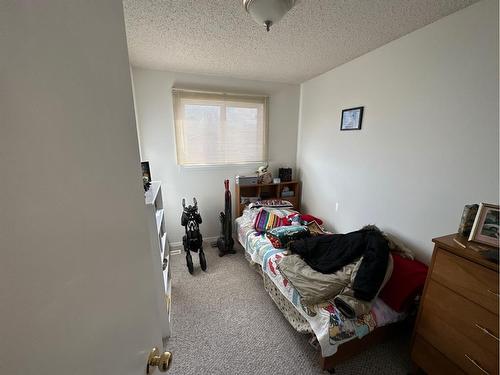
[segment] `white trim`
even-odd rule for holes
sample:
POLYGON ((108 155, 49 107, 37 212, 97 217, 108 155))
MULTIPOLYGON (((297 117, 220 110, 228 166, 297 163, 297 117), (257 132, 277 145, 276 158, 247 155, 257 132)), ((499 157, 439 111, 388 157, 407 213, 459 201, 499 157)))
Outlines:
POLYGON ((211 94, 225 96, 236 96, 257 97, 269 98, 269 95, 265 94, 256 93, 240 92, 242 93, 232 92, 220 91, 202 90, 186 89, 173 87, 172 89, 172 93, 181 92, 187 93, 204 94, 211 94))
MULTIPOLYGON (((172 250, 176 250, 183 249, 183 246, 182 241, 178 241, 180 242, 173 242, 169 243, 171 251, 172 250)), ((207 237, 203 239, 204 244, 205 246, 208 242, 209 246, 211 242, 215 242, 219 237, 220 236, 215 236, 213 237, 207 237)))

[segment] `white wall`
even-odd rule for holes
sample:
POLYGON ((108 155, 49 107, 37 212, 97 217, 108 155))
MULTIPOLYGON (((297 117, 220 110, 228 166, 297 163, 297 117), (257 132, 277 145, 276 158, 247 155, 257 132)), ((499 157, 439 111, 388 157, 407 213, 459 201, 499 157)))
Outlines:
POLYGON ((418 251, 418 258, 429 260, 433 248, 431 238, 456 232, 464 204, 476 202, 498 202, 499 185, 498 48, 498 0, 485 0, 442 19, 301 85, 301 110, 299 130, 298 165, 303 183, 303 202, 306 210, 326 220, 326 224, 340 232, 355 230, 366 224, 374 224, 397 235, 418 251), (341 109, 364 105, 365 112, 361 131, 339 131, 341 109), (337 201, 340 208, 335 212, 337 201))
POLYGON ((151 274, 153 266, 145 213, 122 4, 121 0, 107 1, 54 0, 49 2, 11 0, 0 3, 0 339, 0 374, 143 374, 148 350, 154 345, 162 345, 157 323, 156 301, 156 289, 151 274))
POLYGON ((229 178, 231 182, 231 190, 234 197, 234 175, 253 173, 259 165, 211 167, 182 167, 176 164, 174 131, 171 88, 176 87, 270 95, 269 112, 269 162, 273 173, 277 173, 277 168, 285 166, 295 168, 300 89, 298 85, 293 85, 243 80, 219 77, 205 76, 133 68, 133 77, 135 98, 139 129, 142 159, 150 162, 151 172, 153 179, 162 181, 164 202, 166 209, 167 232, 170 242, 176 243, 181 241, 185 230, 180 226, 181 200, 184 196, 189 202, 193 196, 197 198, 203 221, 201 231, 205 239, 218 236, 220 231, 218 216, 219 212, 224 210, 224 179, 229 178))

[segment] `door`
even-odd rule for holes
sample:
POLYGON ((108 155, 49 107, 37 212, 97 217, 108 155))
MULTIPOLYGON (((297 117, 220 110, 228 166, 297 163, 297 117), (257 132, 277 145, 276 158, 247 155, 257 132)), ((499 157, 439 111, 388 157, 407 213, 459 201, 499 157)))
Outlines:
POLYGON ((162 348, 153 271, 153 263, 146 222, 122 5, 121 0, 50 0, 7 0, 0 3, 0 167, 0 373, 29 375, 62 374, 110 374, 129 375, 144 374, 149 351, 154 346, 162 348))

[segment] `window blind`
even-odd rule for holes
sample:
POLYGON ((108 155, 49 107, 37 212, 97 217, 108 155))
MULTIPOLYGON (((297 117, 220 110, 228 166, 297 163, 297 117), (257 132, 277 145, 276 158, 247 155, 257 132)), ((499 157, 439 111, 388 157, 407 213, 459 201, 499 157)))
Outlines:
POLYGON ((173 99, 177 160, 179 165, 213 165, 264 162, 267 158, 267 111, 268 101, 266 96, 257 96, 230 94, 202 92, 173 89, 173 99))

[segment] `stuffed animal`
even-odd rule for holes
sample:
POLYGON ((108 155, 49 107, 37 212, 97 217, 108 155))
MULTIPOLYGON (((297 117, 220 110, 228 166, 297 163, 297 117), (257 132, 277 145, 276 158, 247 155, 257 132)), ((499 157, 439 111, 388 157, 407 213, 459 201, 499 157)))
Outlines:
POLYGON ((151 182, 150 182, 148 177, 146 176, 142 176, 144 191, 148 191, 151 185, 151 182))
POLYGON ((263 166, 259 167, 256 173, 258 174, 258 183, 261 184, 271 184, 273 180, 272 175, 270 171, 268 171, 268 165, 263 166))

